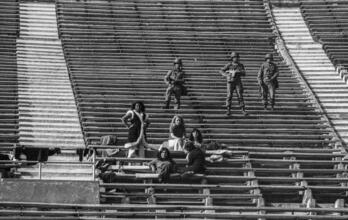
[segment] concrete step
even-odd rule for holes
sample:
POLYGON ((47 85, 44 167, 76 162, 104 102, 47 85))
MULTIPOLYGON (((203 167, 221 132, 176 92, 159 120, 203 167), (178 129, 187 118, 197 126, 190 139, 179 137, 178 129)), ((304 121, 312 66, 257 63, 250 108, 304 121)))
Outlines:
POLYGON ((80 149, 85 148, 84 143, 84 142, 79 139, 75 139, 67 140, 67 139, 63 137, 59 138, 60 137, 44 136, 34 136, 30 137, 22 136, 20 133, 19 144, 22 145, 29 147, 42 147, 46 148, 49 147, 56 148, 54 147, 70 149, 75 148, 80 149))
MULTIPOLYGON (((344 114, 348 114, 348 104, 343 100, 348 99, 348 87, 338 75, 323 49, 321 44, 315 42, 310 38, 311 34, 306 25, 298 8, 274 8, 274 14, 276 17, 276 22, 291 55, 294 59, 315 94, 319 99, 319 101, 330 119, 333 123, 340 136, 347 136, 346 132, 342 133, 332 119, 338 115, 344 114), (302 34, 297 31, 302 29, 302 34), (302 36, 308 36, 306 38, 302 36)), ((348 121, 346 121, 343 125, 348 126, 348 121)))
POLYGON ((71 123, 68 121, 60 121, 57 119, 52 119, 54 120, 46 121, 27 121, 23 120, 19 122, 20 128, 18 129, 23 129, 23 130, 32 128, 45 129, 62 129, 60 130, 68 129, 66 130, 73 129, 80 127, 75 123, 71 123))

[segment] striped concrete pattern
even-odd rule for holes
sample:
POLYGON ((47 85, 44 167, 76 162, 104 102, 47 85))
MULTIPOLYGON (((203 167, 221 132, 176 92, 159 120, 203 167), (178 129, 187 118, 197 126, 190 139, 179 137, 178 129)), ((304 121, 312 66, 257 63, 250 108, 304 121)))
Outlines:
MULTIPOLYGON (((49 162, 58 162, 58 164, 46 164, 42 166, 42 172, 41 177, 44 179, 55 179, 88 180, 92 178, 92 170, 90 165, 71 163, 79 161, 74 149, 85 147, 77 109, 65 61, 61 43, 58 36, 55 8, 55 3, 46 3, 20 2, 20 35, 17 41, 18 89, 19 121, 19 145, 35 147, 57 147, 62 149, 62 153, 57 156, 53 156, 49 158, 49 162)), ((18 169, 21 174, 21 178, 39 178, 39 167, 36 165, 18 169)))
POLYGON ((323 49, 321 44, 314 41, 302 17, 300 10, 297 8, 274 8, 273 12, 275 16, 277 25, 288 48, 291 55, 313 91, 319 100, 323 108, 326 112, 329 118, 343 140, 347 145, 348 139, 348 87, 340 77, 335 70, 335 68, 323 49))
POLYGON ((84 148, 84 143, 75 102, 62 50, 61 43, 58 37, 55 13, 55 5, 44 3, 21 3, 20 8, 20 36, 17 41, 18 61, 19 98, 20 126, 20 144, 28 146, 41 147, 80 148, 84 148))

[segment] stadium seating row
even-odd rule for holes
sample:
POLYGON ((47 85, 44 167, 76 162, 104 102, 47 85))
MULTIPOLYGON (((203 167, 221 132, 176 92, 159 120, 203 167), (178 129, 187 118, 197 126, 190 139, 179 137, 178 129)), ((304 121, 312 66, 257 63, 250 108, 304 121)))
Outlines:
POLYGON ((331 60, 335 65, 343 65, 346 69, 348 66, 348 62, 347 58, 348 52, 347 36, 348 26, 348 3, 344 1, 337 1, 333 0, 325 1, 301 1, 301 10, 304 17, 309 28, 316 39, 320 40, 322 43, 326 52, 331 60))
POLYGON ((18 1, 12 0, 10 1, 0 1, 0 72, 1 76, 0 85, 0 129, 1 133, 0 138, 0 145, 1 151, 8 151, 12 146, 14 144, 18 142, 18 112, 17 89, 17 74, 16 51, 16 37, 18 36, 19 26, 19 5, 18 1))

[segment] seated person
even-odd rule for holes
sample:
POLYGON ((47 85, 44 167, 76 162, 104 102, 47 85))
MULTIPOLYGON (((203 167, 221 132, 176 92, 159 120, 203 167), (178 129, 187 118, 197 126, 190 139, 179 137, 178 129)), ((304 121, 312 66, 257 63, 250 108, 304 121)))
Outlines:
POLYGON ((186 134, 186 130, 184 120, 181 116, 177 115, 175 116, 174 116, 171 122, 169 130, 170 136, 168 141, 164 142, 161 146, 159 150, 160 150, 164 147, 168 148, 171 151, 183 151, 184 142, 186 134))
POLYGON ((155 159, 149 163, 149 167, 151 168, 152 172, 160 174, 159 175, 159 182, 168 182, 168 181, 170 178, 170 174, 175 172, 176 170, 176 165, 174 161, 172 159, 169 151, 167 148, 163 148, 158 152, 157 157, 157 159, 155 159))
POLYGON ((190 141, 187 141, 184 146, 184 150, 187 155, 186 157, 187 163, 185 170, 184 168, 184 174, 182 175, 187 175, 199 173, 204 173, 205 171, 205 153, 199 148, 195 147, 194 143, 190 141))
POLYGON ((204 152, 209 155, 206 159, 208 161, 212 163, 216 162, 220 162, 224 160, 227 157, 231 157, 232 155, 232 151, 224 149, 222 149, 226 147, 216 142, 212 141, 209 143, 204 143, 202 134, 201 134, 200 130, 195 128, 191 133, 189 137, 189 140, 193 142, 196 147, 199 148, 204 152))
POLYGON ((204 152, 205 150, 205 146, 203 146, 203 137, 199 129, 195 128, 194 128, 190 134, 189 136, 189 140, 196 146, 194 147, 201 148, 204 152))

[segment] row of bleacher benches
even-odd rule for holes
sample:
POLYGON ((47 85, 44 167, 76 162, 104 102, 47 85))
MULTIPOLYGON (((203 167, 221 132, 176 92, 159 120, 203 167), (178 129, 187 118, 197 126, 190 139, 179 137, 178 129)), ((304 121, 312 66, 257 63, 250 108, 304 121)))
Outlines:
POLYGON ((306 22, 313 36, 322 43, 324 49, 331 60, 336 66, 341 65, 348 69, 348 2, 344 1, 331 0, 319 1, 309 1, 301 0, 300 4, 301 11, 306 22))
POLYGON ((13 144, 18 142, 18 121, 17 76, 16 49, 16 41, 19 31, 19 1, 15 0, 10 0, 6 1, 2 0, 0 3, 0 76, 1 74, 0 83, 0 149, 3 151, 8 151, 13 144))
POLYGON ((329 149, 334 145, 330 132, 322 117, 311 104, 311 100, 297 79, 284 64, 280 64, 280 88, 278 92, 279 108, 275 113, 259 112, 260 100, 256 85, 256 73, 266 51, 275 53, 277 63, 282 61, 274 49, 274 38, 261 1, 250 1, 250 5, 244 1, 227 2, 223 1, 195 1, 175 2, 171 1, 101 2, 71 2, 62 0, 57 2, 57 14, 60 34, 77 98, 83 129, 90 147, 94 147, 101 136, 117 133, 121 140, 125 142, 127 131, 118 119, 127 111, 130 101, 144 100, 152 123, 148 130, 149 140, 155 144, 167 139, 170 119, 176 112, 159 110, 163 103, 165 87, 163 80, 165 72, 170 68, 174 57, 183 57, 190 96, 184 97, 183 106, 179 113, 183 115, 190 129, 197 127, 203 131, 206 138, 226 143, 233 149, 247 150, 251 153, 242 158, 235 158, 219 164, 209 164, 206 176, 209 185, 169 184, 148 183, 157 180, 141 174, 148 174, 149 170, 146 166, 127 165, 127 163, 140 163, 151 159, 133 159, 117 158, 123 165, 115 165, 111 170, 117 173, 117 183, 103 183, 101 195, 105 202, 114 203, 147 204, 151 203, 166 204, 202 205, 227 203, 246 207, 262 205, 260 198, 265 198, 266 206, 291 204, 297 207, 308 205, 302 194, 313 194, 319 206, 323 204, 333 207, 337 199, 345 198, 346 188, 340 183, 346 179, 341 174, 345 172, 345 162, 341 165, 329 149), (251 116, 244 118, 235 111, 232 119, 222 116, 226 82, 215 73, 227 62, 226 56, 230 50, 241 52, 241 61, 247 66, 247 75, 244 79, 246 104, 251 116), (211 193, 211 197, 204 195, 203 191, 211 193), (291 148, 295 153, 285 152, 291 148), (257 10, 257 16, 250 17, 257 10), (225 186, 232 188, 219 190, 225 186), (184 195, 178 199, 177 194, 184 195))
MULTIPOLYGON (((151 118, 152 123, 148 131, 148 139, 157 145, 167 138, 167 128, 170 120, 175 112, 160 109, 163 104, 165 88, 163 78, 167 70, 171 68, 171 62, 175 56, 182 57, 187 76, 187 85, 189 89, 189 97, 184 97, 183 107, 178 113, 182 114, 190 128, 199 127, 209 139, 232 144, 248 145, 253 144, 266 146, 299 145, 305 144, 319 146, 331 144, 330 135, 326 136, 325 125, 321 123, 321 116, 315 112, 309 97, 305 95, 302 86, 285 65, 280 65, 281 73, 279 79, 281 85, 277 96, 279 107, 276 113, 262 112, 256 78, 256 73, 266 51, 275 53, 271 29, 261 1, 208 2, 204 1, 186 1, 182 2, 164 1, 159 2, 147 1, 125 2, 71 2, 62 0, 57 2, 57 11, 59 30, 75 91, 84 133, 88 144, 95 144, 101 136, 117 133, 121 141, 126 142, 126 130, 119 119, 128 108, 130 101, 144 100, 151 118), (245 96, 247 111, 251 113, 249 117, 243 118, 235 108, 232 120, 223 116, 224 109, 223 105, 226 87, 224 80, 217 72, 227 61, 226 56, 230 50, 241 52, 242 62, 247 66, 247 75, 244 80, 245 96), (273 128, 280 128, 285 125, 287 130, 275 132, 273 128)), ((281 58, 276 55, 276 61, 281 63, 281 58)))

